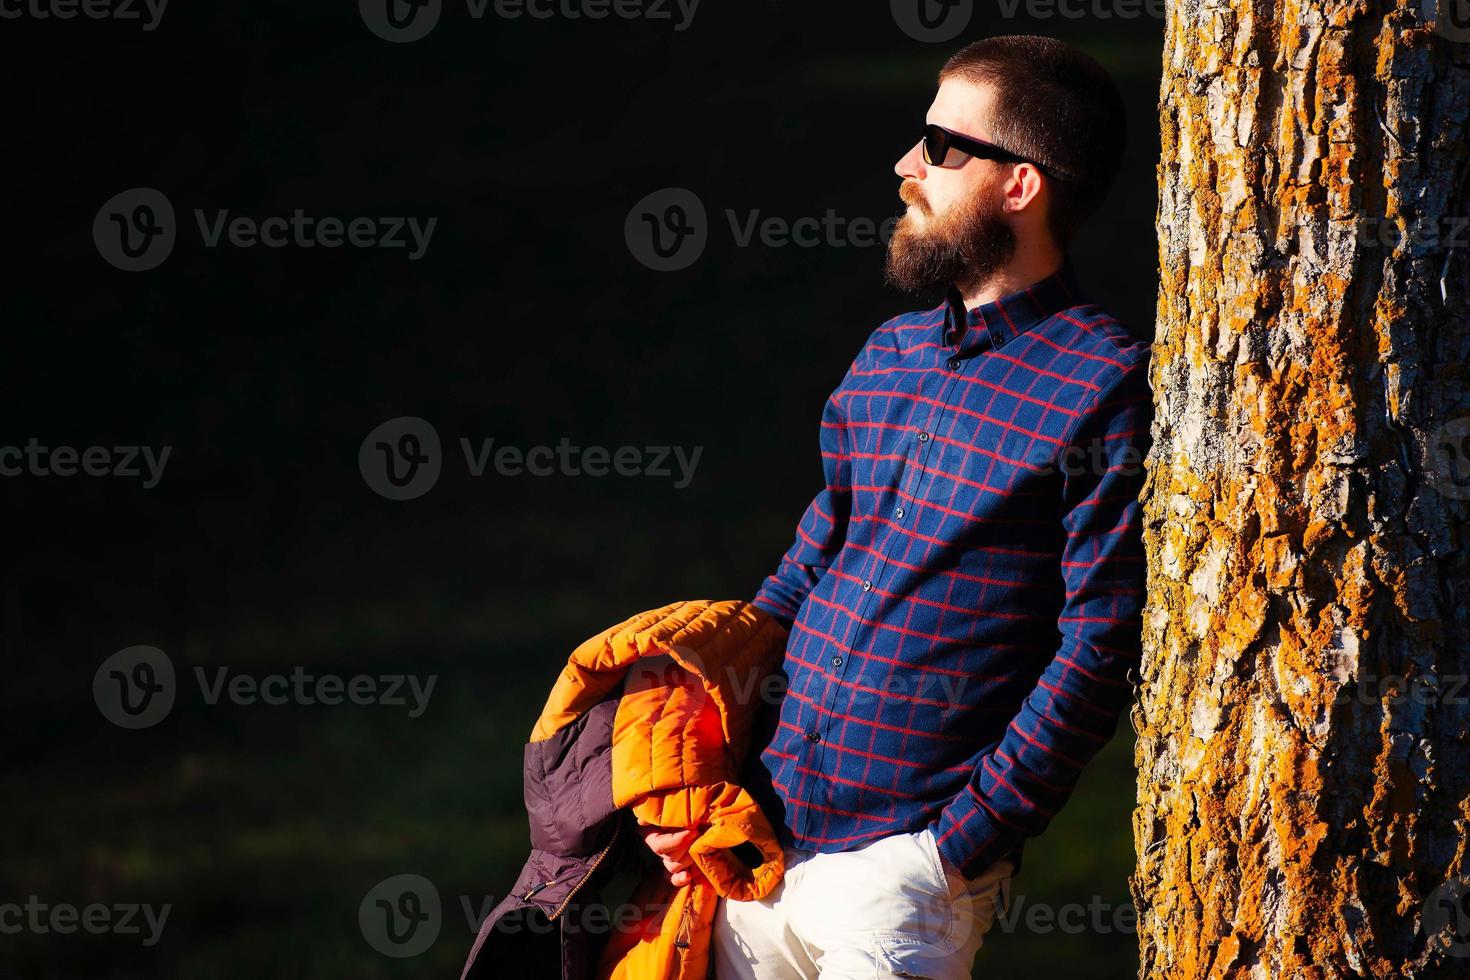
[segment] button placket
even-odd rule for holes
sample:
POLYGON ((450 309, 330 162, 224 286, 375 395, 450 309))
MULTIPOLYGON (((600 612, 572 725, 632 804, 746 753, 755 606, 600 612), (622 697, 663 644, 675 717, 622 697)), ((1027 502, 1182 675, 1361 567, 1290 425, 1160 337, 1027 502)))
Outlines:
MULTIPOLYGON (((924 420, 916 437, 917 447, 915 454, 918 465, 908 469, 913 476, 906 480, 900 477, 899 486, 903 494, 916 501, 922 500, 921 491, 922 475, 929 475, 927 464, 933 453, 934 441, 932 437, 937 428, 946 418, 945 412, 949 409, 957 384, 957 378, 952 376, 945 378, 938 400, 941 407, 924 420), (903 488, 904 481, 909 483, 908 488, 903 488)), ((874 580, 882 581, 899 536, 897 529, 893 529, 888 536, 887 545, 873 574, 875 578, 864 580, 862 587, 865 593, 871 593, 874 580)), ((905 511, 900 503, 894 512, 898 518, 903 518, 905 511)), ((863 603, 864 613, 870 605, 870 601, 863 603)), ((848 653, 852 652, 851 644, 848 653)))
MULTIPOLYGON (((943 407, 938 415, 932 415, 924 420, 916 438, 919 445, 917 453, 919 466, 909 468, 898 478, 898 488, 912 499, 919 500, 920 476, 926 469, 925 465, 931 453, 933 442, 932 436, 935 426, 946 417, 942 414, 950 405, 956 385, 956 378, 950 377, 944 379, 938 400, 943 407), (904 491, 903 482, 907 482, 911 485, 904 491)), ((897 543, 899 536, 897 529, 893 529, 888 535, 885 549, 872 573, 872 577, 863 579, 861 586, 865 599, 859 604, 858 613, 859 620, 866 620, 875 600, 875 583, 883 581, 893 550, 897 543)), ((846 652, 850 658, 855 649, 858 632, 856 629, 846 652)), ((896 517, 902 518, 905 512, 901 504, 896 506, 896 517)))
MULTIPOLYGON (((918 444, 915 453, 917 466, 911 468, 912 478, 908 480, 909 486, 904 490, 908 497, 915 500, 922 499, 919 494, 922 475, 926 473, 926 467, 933 450, 933 437, 939 425, 944 419, 953 397, 957 382, 955 377, 945 377, 938 399, 942 407, 931 411, 930 415, 923 421, 915 438, 918 444)), ((892 550, 885 553, 880 567, 885 569, 892 550)), ((890 537, 889 548, 893 546, 893 537, 890 537)))
MULTIPOLYGON (((922 427, 917 434, 916 466, 898 464, 902 467, 896 475, 896 486, 914 500, 920 500, 920 475, 926 472, 934 441, 933 435, 945 420, 957 385, 958 373, 942 378, 938 401, 942 407, 933 412, 921 423, 922 427)), ((867 621, 876 599, 875 583, 883 580, 899 535, 897 529, 891 529, 885 549, 875 568, 861 583, 862 597, 855 611, 860 626, 854 628, 846 650, 831 657, 831 667, 838 668, 850 660, 862 633, 861 624, 867 621)), ((826 719, 830 719, 840 685, 833 684, 825 706, 817 711, 814 720, 803 736, 812 748, 812 766, 819 771, 822 767, 824 749, 819 725, 826 719)), ((802 818, 803 822, 813 814, 812 803, 817 791, 816 780, 811 780, 806 796, 807 805, 802 818)), ((952 373, 964 365, 958 358, 951 356, 946 365, 952 373)), ((894 517, 900 520, 906 515, 905 506, 895 503, 894 517)))

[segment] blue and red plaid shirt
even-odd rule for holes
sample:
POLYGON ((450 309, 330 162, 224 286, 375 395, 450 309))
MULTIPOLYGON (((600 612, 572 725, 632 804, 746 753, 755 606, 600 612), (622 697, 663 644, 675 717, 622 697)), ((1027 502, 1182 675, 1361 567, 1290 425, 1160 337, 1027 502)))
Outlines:
POLYGON ((1147 345, 1083 298, 1069 263, 1051 277, 966 313, 955 291, 936 309, 899 316, 874 331, 825 407, 819 436, 826 482, 799 522, 795 542, 753 601, 792 627, 784 662, 788 689, 776 708, 768 708, 745 778, 784 842, 817 851, 846 851, 885 836, 933 826, 942 855, 969 877, 1007 854, 1020 865, 1022 839, 1039 834, 1069 796, 1084 766, 1109 739, 1133 692, 1127 674, 1139 659, 1145 573, 1139 500, 1151 417, 1147 345))

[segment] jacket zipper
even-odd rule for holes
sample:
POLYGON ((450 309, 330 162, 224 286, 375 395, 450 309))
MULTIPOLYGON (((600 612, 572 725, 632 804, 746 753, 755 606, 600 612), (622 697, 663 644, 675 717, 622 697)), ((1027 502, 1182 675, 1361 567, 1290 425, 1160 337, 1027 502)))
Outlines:
POLYGON ((528 901, 536 894, 555 883, 556 879, 554 878, 533 886, 521 897, 521 901, 528 901))
POLYGON ((684 903, 679 926, 676 931, 674 944, 676 948, 685 949, 690 946, 692 929, 692 897, 684 903))
POLYGON ((604 849, 599 853, 580 880, 576 883, 558 908, 548 916, 548 921, 554 921, 562 912, 577 892, 586 882, 611 850, 615 843, 620 829, 621 820, 614 820, 613 833, 604 849))

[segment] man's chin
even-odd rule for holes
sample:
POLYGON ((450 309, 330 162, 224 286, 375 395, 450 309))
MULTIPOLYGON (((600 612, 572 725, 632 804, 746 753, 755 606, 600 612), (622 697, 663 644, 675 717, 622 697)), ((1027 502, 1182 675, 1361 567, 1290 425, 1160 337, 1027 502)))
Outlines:
POLYGON ((920 237, 905 233, 901 223, 889 245, 889 254, 885 269, 885 279, 890 286, 907 293, 926 294, 943 288, 944 270, 938 268, 932 251, 925 248, 920 237))
POLYGON ((911 208, 894 224, 889 247, 891 252, 896 250, 901 253, 916 254, 923 252, 932 252, 934 248, 931 231, 928 226, 928 219, 915 208, 911 208))
POLYGON ((917 206, 910 204, 896 226, 896 230, 907 229, 911 234, 918 231, 927 225, 929 216, 917 206))

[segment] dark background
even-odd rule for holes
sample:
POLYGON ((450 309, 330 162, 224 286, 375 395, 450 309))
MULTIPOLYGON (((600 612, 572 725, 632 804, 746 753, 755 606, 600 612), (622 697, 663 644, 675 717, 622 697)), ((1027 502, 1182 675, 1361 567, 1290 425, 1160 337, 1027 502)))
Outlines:
MULTIPOLYGON (((905 35, 886 4, 704 1, 685 32, 666 21, 472 18, 453 0, 429 37, 392 45, 369 32, 354 4, 172 4, 151 33, 135 21, 0 19, 7 64, 5 321, 8 350, 1 445, 173 447, 162 480, 28 474, 2 479, 7 567, 0 595, 5 665, 0 902, 172 904, 158 945, 127 935, 0 934, 0 975, 32 977, 366 977, 455 975, 473 936, 461 904, 503 894, 525 854, 519 752, 552 680, 574 644, 630 614, 680 598, 747 598, 780 557, 820 477, 816 427, 823 402, 868 334, 891 315, 929 303, 882 286, 882 247, 736 247, 724 214, 883 220, 899 210, 893 163, 914 141, 943 59, 965 41, 996 33, 1045 33, 1076 42, 1114 72, 1130 108, 1131 146, 1119 187, 1072 252, 1091 295, 1147 337, 1157 284, 1154 226, 1160 22, 1149 18, 1004 19, 986 4, 956 41, 924 44, 905 35), (203 247, 192 209, 251 215, 438 217, 426 256, 412 263, 403 250, 203 247), (516 444, 704 447, 692 485, 649 477, 469 476, 458 438, 516 444), (436 675, 429 707, 206 704, 192 671, 436 675), (660 274, 637 263, 624 241, 624 220, 639 198, 670 185, 693 189, 710 212, 710 245, 689 269, 660 274), (135 186, 161 189, 178 212, 179 244, 158 269, 128 274, 105 263, 92 239, 92 219, 111 196, 135 186), (142 643, 165 650, 179 674, 178 702, 163 722, 136 732, 112 726, 92 699, 93 674, 113 652, 142 643), (379 880, 406 872, 429 877, 445 903, 441 935, 425 954, 401 960, 376 953, 358 926, 358 903, 379 880), (444 441, 444 475, 422 498, 393 502, 371 491, 357 467, 363 437, 386 419, 427 418, 444 441)), ((977 975, 1056 968, 1082 979, 1134 974, 1131 931, 1029 927, 1024 906, 1125 905, 1131 867, 1132 739, 1126 720, 1065 811, 1031 847, 1012 896, 1023 917, 987 936, 977 975)))

